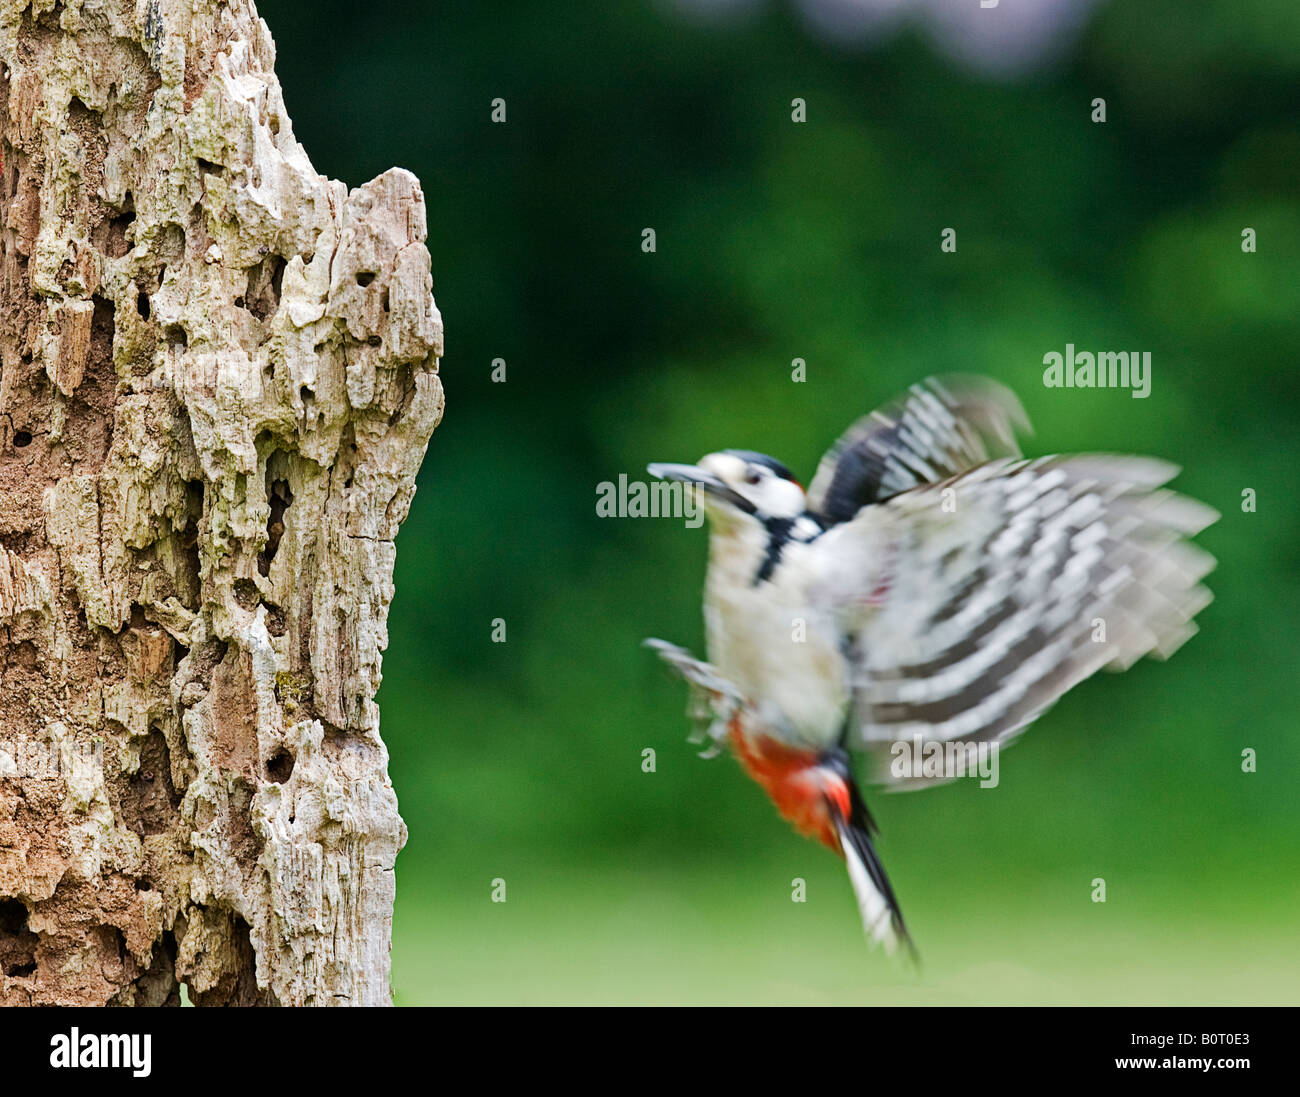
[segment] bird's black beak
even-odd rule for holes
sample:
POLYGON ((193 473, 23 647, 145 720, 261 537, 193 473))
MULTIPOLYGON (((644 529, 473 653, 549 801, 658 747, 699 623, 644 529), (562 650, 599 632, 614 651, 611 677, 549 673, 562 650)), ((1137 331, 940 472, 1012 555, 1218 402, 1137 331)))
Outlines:
POLYGON ((726 502, 746 513, 753 514, 756 508, 753 503, 736 492, 715 475, 696 465, 669 463, 653 463, 647 466, 647 472, 656 478, 679 481, 690 484, 695 484, 711 496, 726 502))

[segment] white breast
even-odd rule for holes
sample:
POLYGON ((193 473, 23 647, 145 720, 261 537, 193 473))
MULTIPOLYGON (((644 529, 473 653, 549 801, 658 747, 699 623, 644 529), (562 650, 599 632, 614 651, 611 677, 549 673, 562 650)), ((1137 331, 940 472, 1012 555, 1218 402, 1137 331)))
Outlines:
POLYGON ((744 692, 766 723, 793 743, 821 749, 834 744, 840 736, 849 700, 848 671, 835 622, 811 605, 807 596, 816 562, 810 545, 788 543, 771 580, 752 584, 766 551, 766 538, 760 527, 712 538, 705 607, 709 660, 744 692))

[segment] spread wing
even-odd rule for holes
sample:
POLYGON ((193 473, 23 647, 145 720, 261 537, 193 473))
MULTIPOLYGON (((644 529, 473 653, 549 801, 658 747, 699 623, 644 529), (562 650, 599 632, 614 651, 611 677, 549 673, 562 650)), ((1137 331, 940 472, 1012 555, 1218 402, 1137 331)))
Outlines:
POLYGON ((940 481, 997 457, 1020 457, 1014 434, 1016 426, 1028 431, 1028 419, 1019 401, 1009 389, 986 378, 955 375, 929 379, 912 386, 903 396, 856 422, 823 457, 808 491, 808 508, 828 526, 852 519, 862 507, 924 484, 940 481))
POLYGON ((902 493, 824 534, 827 559, 836 561, 819 595, 834 602, 849 640, 854 709, 849 744, 866 751, 874 780, 904 788, 936 782, 902 768, 902 742, 1000 743, 1021 730, 1071 687, 1101 668, 1123 669, 1145 654, 1164 658, 1196 631, 1193 617, 1211 598, 1199 581, 1214 565, 1213 557, 1184 540, 1217 519, 1216 511, 1159 487, 1177 471, 1165 462, 1141 457, 1090 455, 993 461, 942 482, 902 493))

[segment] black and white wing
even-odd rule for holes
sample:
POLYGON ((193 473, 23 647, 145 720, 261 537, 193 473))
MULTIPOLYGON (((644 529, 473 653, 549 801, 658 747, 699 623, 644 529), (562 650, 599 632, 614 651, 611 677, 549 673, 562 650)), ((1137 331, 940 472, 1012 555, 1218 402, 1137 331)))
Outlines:
POLYGON ((1017 397, 1008 388, 983 377, 955 375, 931 378, 917 384, 893 402, 855 422, 822 459, 808 491, 808 509, 828 526, 852 519, 862 508, 918 486, 943 480, 997 457, 1020 457, 1014 430, 1029 430, 1028 419, 1017 397))
POLYGON ((903 788, 936 782, 901 770, 902 742, 997 743, 1024 728, 1069 689, 1101 668, 1124 669, 1145 654, 1165 658, 1197 630, 1192 618, 1211 598, 1199 581, 1214 567, 1213 557, 1185 540, 1219 517, 1210 507, 1161 488, 1178 470, 1165 462, 1133 456, 1077 455, 1025 460, 994 460, 945 481, 904 492, 825 533, 824 559, 833 560, 819 597, 833 602, 849 642, 854 707, 849 745, 867 752, 873 779, 903 788))

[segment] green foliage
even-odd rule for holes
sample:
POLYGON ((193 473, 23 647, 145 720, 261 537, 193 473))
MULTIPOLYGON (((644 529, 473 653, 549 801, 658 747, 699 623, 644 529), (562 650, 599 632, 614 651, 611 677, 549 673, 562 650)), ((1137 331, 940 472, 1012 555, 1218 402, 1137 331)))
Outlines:
MULTIPOLYGON (((1201 540, 1221 560, 1200 636, 1170 661, 1086 682, 1005 755, 997 792, 961 787, 875 800, 886 861, 917 927, 931 917, 944 954, 964 971, 977 963, 982 940, 959 926, 1031 923, 1032 947, 1000 991, 958 975, 923 1000, 1075 1000, 1109 1000, 1089 970, 1115 939, 1093 926, 1067 959, 1051 958, 1052 918, 1089 919, 1088 881, 1106 875, 1117 926, 1145 941, 1179 910, 1186 941, 1214 941, 1200 957, 1166 947, 1115 1000, 1218 999, 1204 989, 1228 970, 1227 940, 1248 922, 1266 935, 1293 915, 1300 858, 1296 615, 1300 606, 1296 344, 1300 343, 1300 197, 1295 184, 1300 23, 1293 2, 1103 5, 1062 66, 1008 85, 953 69, 908 36, 871 53, 822 46, 777 2, 737 25, 694 24, 664 5, 464 3, 376 8, 331 2, 310 8, 263 0, 295 129, 318 169, 356 185, 395 162, 418 173, 428 201, 436 296, 447 323, 447 416, 434 437, 400 550, 381 705, 410 844, 399 862, 397 981, 406 999, 511 1000, 509 986, 470 991, 493 954, 489 879, 511 877, 511 904, 541 903, 513 932, 580 939, 584 908, 608 920, 563 997, 600 1001, 600 974, 618 951, 619 885, 598 883, 607 868, 644 876, 626 895, 662 900, 656 956, 711 950, 717 972, 768 960, 721 952, 728 919, 741 917, 747 945, 764 939, 750 905, 764 893, 788 922, 791 875, 827 881, 837 949, 861 947, 834 859, 790 833, 731 761, 699 762, 685 741, 684 694, 637 645, 648 634, 699 647, 705 533, 668 521, 598 520, 595 484, 728 445, 774 452, 804 474, 849 420, 927 374, 956 370, 994 375, 1019 391, 1036 426, 1030 453, 1085 449, 1150 452, 1184 465, 1177 487, 1224 512, 1201 540), (1152 395, 1043 388, 1042 356, 1065 346, 1152 352, 1152 395), (481 963, 458 974, 422 951, 436 932, 453 933, 481 963), (712 873, 703 915, 678 918, 687 873, 712 873), (1206 981, 1159 979, 1202 962, 1206 981), (508 124, 489 124, 493 97, 508 100, 508 124), (790 123, 792 97, 808 100, 808 123, 790 123), (1258 750, 1258 773, 1241 773, 1242 748, 1258 750), (1107 98, 1107 123, 1089 121, 1094 96, 1107 98), (508 621, 508 643, 489 642, 495 617, 508 621), (957 253, 939 251, 943 228, 957 229, 957 253), (793 358, 807 360, 808 382, 790 383, 793 358), (640 772, 645 746, 657 749, 657 773, 640 772), (508 362, 508 383, 488 379, 496 357, 508 362), (643 227, 656 228, 657 252, 640 251, 643 227), (1242 513, 1242 489, 1256 489, 1258 512, 1242 513), (1257 252, 1242 253, 1243 228, 1256 229, 1257 252)), ((1295 1000, 1295 950, 1277 972, 1241 976, 1228 998, 1282 977, 1261 998, 1295 1000)), ((690 997, 694 984, 655 982, 654 965, 625 961, 651 999, 690 997)), ((876 971, 851 956, 851 988, 876 971)), ((522 947, 544 967, 545 943, 522 947)), ((826 954, 808 979, 836 970, 826 954)))

